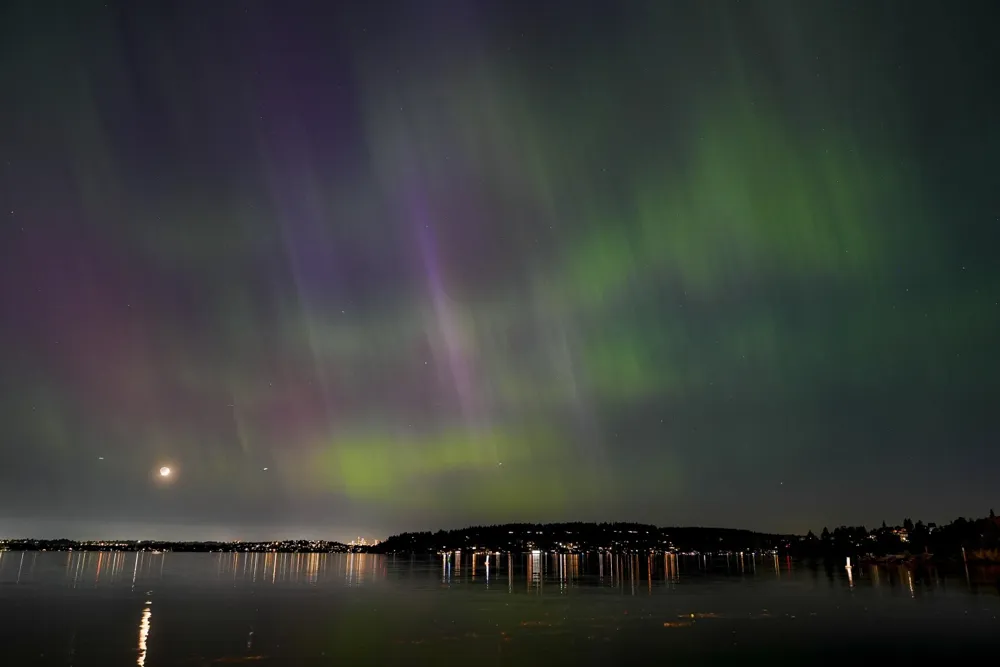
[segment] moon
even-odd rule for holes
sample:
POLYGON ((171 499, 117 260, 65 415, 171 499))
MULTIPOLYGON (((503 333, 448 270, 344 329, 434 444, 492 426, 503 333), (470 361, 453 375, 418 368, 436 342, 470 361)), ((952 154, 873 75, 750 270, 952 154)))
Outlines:
POLYGON ((172 471, 169 467, 164 466, 159 469, 159 473, 161 477, 168 477, 170 476, 172 471))

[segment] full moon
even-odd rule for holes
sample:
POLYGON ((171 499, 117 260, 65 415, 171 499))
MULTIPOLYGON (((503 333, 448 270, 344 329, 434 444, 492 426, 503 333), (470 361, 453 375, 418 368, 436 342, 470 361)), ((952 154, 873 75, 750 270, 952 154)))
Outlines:
POLYGON ((164 466, 159 469, 159 472, 160 476, 164 477, 168 477, 171 473, 171 469, 168 467, 164 466))

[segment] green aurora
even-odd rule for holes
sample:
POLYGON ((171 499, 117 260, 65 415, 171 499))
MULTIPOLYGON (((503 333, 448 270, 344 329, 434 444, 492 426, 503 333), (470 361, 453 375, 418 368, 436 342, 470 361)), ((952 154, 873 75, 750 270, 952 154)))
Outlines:
MULTIPOLYGON (((931 518, 970 513, 988 500, 992 397, 997 395, 998 279, 987 147, 997 147, 992 96, 976 104, 960 97, 989 86, 986 70, 969 59, 978 41, 907 61, 917 35, 960 30, 925 8, 914 9, 905 34, 874 8, 833 3, 649 3, 602 9, 603 21, 567 6, 526 23, 520 10, 483 4, 482 15, 461 18, 430 6, 422 17, 346 8, 307 18, 248 10, 221 39, 206 20, 158 23, 151 14, 126 9, 128 27, 96 10, 77 8, 59 20, 24 2, 8 12, 3 76, 21 102, 7 115, 4 205, 11 213, 4 247, 2 445, 0 533, 39 521, 65 528, 190 523, 269 535, 293 528, 326 536, 517 520, 608 519, 797 530, 919 512, 931 518), (171 461, 180 473, 172 488, 151 488, 145 472, 171 461), (286 50, 272 21, 298 33, 298 49, 286 50), (932 484, 942 498, 916 498, 932 484)), ((178 9, 224 20, 226 9, 178 9)))

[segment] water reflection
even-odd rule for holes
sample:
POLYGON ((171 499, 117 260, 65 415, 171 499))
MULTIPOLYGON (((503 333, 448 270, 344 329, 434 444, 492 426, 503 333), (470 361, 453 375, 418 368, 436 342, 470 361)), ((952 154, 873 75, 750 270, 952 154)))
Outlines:
POLYGON ((508 593, 513 593, 513 554, 508 553, 507 560, 508 582, 508 593))
POLYGON ((366 587, 384 585, 390 569, 398 570, 405 561, 409 578, 419 578, 429 568, 445 587, 473 586, 495 591, 506 574, 508 593, 523 591, 566 595, 581 587, 605 587, 627 595, 649 595, 707 578, 728 578, 746 582, 824 581, 816 577, 825 571, 827 585, 836 590, 883 589, 913 598, 951 582, 970 592, 997 593, 1000 569, 957 562, 951 569, 930 565, 913 566, 844 562, 836 564, 791 563, 772 554, 734 553, 726 555, 598 552, 587 554, 534 551, 522 554, 451 552, 432 556, 433 560, 365 554, 247 552, 204 554, 177 554, 108 551, 60 553, 0 552, 0 584, 20 585, 55 577, 71 588, 125 587, 140 591, 173 578, 205 580, 230 587, 280 585, 366 587))
POLYGON ((528 555, 527 562, 527 575, 526 579, 528 590, 537 589, 540 593, 543 582, 543 563, 540 551, 533 551, 528 555))
POLYGON ((151 601, 147 600, 145 608, 143 609, 139 627, 137 665, 140 667, 144 667, 147 651, 147 640, 151 624, 151 601))
MULTIPOLYGON (((347 587, 363 586, 370 581, 384 577, 387 560, 381 556, 359 553, 344 554, 255 552, 251 553, 224 553, 216 555, 215 576, 217 580, 227 580, 237 585, 241 582, 277 584, 287 583, 292 584, 317 585, 328 581, 333 577, 339 578, 347 587)), ((442 557, 442 581, 446 582, 448 578, 448 562, 446 557, 442 557)))
POLYGON ((321 562, 325 566, 325 559, 321 559, 321 554, 312 553, 307 555, 306 579, 307 583, 315 583, 318 581, 321 562))
POLYGON ((526 652, 569 637, 582 652, 576 664, 618 664, 622 643, 612 652, 611 643, 651 637, 648 656, 665 640, 696 645, 749 641, 771 631, 777 645, 795 637, 853 627, 886 633, 885 624, 898 624, 891 630, 921 635, 910 623, 920 622, 933 630, 947 622, 997 630, 999 568, 970 567, 968 585, 961 562, 949 569, 845 563, 776 564, 773 554, 744 554, 558 553, 538 551, 518 554, 450 553, 416 557, 344 554, 216 553, 212 554, 94 553, 5 553, 0 558, 0 592, 26 613, 11 614, 0 629, 15 640, 14 664, 29 664, 40 652, 31 642, 69 648, 74 664, 202 664, 272 661, 276 664, 329 664, 353 651, 355 664, 471 664, 497 651, 497 664, 535 664, 526 652), (310 652, 302 660, 283 652, 300 639, 310 652), (158 634, 151 635, 152 597, 158 606, 158 634), (362 643, 372 652, 370 662, 358 662, 362 643), (51 615, 54 605, 65 605, 66 613, 51 615), (96 656, 99 651, 118 651, 116 655, 96 656), (466 650, 461 661, 448 657, 466 650), (391 655, 376 652, 390 645, 391 655), (597 659, 601 645, 610 649, 597 659), (114 609, 126 609, 123 619, 114 609))

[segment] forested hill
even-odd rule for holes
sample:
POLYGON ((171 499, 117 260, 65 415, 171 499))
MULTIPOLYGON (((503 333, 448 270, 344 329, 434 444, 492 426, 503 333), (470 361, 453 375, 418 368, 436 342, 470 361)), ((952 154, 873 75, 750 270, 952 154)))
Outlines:
POLYGON ((690 551, 725 551, 786 549, 799 537, 756 533, 748 530, 696 527, 679 527, 667 528, 635 523, 574 523, 529 524, 523 523, 490 525, 435 532, 410 532, 392 536, 371 550, 380 553, 421 553, 456 550, 520 551, 533 549, 567 551, 584 551, 602 548, 618 550, 643 549, 690 551))

